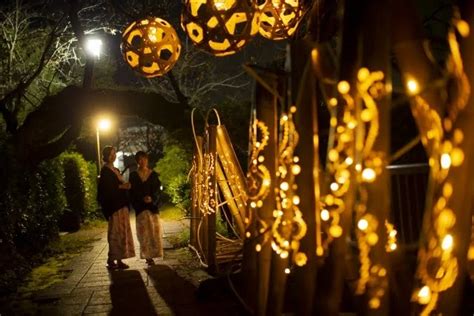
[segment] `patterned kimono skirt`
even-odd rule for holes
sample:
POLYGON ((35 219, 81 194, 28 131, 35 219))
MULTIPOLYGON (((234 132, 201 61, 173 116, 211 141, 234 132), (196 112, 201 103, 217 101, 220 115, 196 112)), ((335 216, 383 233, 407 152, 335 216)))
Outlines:
POLYGON ((162 228, 158 214, 155 214, 148 210, 144 210, 137 215, 136 219, 136 223, 137 237, 139 241, 140 245, 140 257, 143 259, 148 259, 160 257, 163 257, 163 251, 162 228))
POLYGON ((112 214, 109 220, 108 225, 109 260, 117 260, 129 258, 135 256, 133 237, 130 224, 129 211, 127 207, 125 207, 112 214))

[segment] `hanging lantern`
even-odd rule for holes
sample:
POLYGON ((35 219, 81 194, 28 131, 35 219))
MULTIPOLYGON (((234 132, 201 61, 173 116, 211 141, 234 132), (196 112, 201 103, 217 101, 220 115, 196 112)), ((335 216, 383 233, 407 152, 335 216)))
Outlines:
POLYGON ((133 22, 128 26, 123 34, 121 47, 124 59, 133 70, 146 77, 151 78, 164 75, 173 68, 179 57, 181 49, 180 41, 174 28, 166 21, 162 19, 153 17, 149 17, 144 19, 133 22))
POLYGON ((182 15, 182 27, 196 46, 207 51, 216 56, 224 56, 234 54, 244 47, 258 31, 259 23, 259 13, 257 5, 254 0, 186 0, 184 9, 182 15))
POLYGON ((260 18, 260 24, 259 33, 265 38, 273 40, 281 40, 286 39, 292 36, 296 30, 303 16, 303 11, 300 0, 266 0, 259 8, 261 13, 260 18))

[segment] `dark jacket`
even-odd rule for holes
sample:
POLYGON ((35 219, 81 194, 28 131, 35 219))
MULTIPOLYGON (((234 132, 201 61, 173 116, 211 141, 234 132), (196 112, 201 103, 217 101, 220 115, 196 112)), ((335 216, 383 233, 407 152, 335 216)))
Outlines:
POLYGON ((115 212, 128 205, 127 190, 118 188, 122 183, 114 172, 108 167, 104 166, 101 170, 99 182, 98 187, 98 193, 97 197, 103 213, 106 219, 108 219, 115 212))
POLYGON ((161 183, 156 172, 152 171, 147 180, 143 182, 136 170, 130 174, 129 179, 131 186, 130 194, 131 198, 131 203, 137 215, 145 210, 149 210, 154 213, 158 213, 160 204, 161 183), (149 195, 152 199, 152 203, 144 203, 144 197, 149 195))

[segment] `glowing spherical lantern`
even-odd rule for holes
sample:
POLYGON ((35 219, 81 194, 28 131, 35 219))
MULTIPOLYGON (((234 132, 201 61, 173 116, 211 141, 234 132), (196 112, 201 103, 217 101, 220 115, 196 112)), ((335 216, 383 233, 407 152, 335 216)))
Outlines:
POLYGON ((182 15, 182 27, 196 46, 209 52, 217 56, 224 56, 233 54, 240 50, 250 41, 252 37, 258 33, 259 23, 259 11, 255 0, 186 0, 182 15))
POLYGON ((179 38, 174 28, 166 21, 162 19, 153 17, 150 17, 134 22, 129 25, 124 32, 122 38, 122 51, 124 59, 133 70, 146 77, 149 78, 165 75, 174 66, 180 56, 181 46, 179 38))
POLYGON ((291 37, 295 32, 303 16, 303 11, 300 0, 266 0, 259 8, 261 13, 260 18, 260 24, 259 33, 265 38, 273 40, 282 40, 291 37))

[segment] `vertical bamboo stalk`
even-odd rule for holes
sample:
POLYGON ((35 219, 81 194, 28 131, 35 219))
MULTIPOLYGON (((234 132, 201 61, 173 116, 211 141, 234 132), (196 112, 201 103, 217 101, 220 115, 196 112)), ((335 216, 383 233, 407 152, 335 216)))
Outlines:
POLYGON ((470 34, 460 42, 461 54, 463 58, 464 68, 471 87, 471 95, 465 108, 456 121, 453 128, 463 131, 464 137, 460 147, 464 153, 464 162, 461 166, 451 169, 448 181, 456 185, 448 206, 456 212, 456 221, 453 227, 454 246, 453 250, 458 262, 458 276, 453 286, 443 293, 440 298, 438 311, 445 315, 460 315, 461 303, 463 295, 465 281, 468 277, 467 274, 467 255, 470 242, 473 211, 472 199, 474 191, 474 187, 472 184, 472 177, 474 174, 474 130, 472 127, 474 120, 474 62, 472 56, 474 56, 474 3, 471 1, 460 1, 460 7, 461 17, 469 24, 470 30, 470 34))
MULTIPOLYGON (((389 164, 390 156, 390 113, 391 91, 390 51, 389 38, 381 30, 390 32, 390 16, 391 0, 383 2, 375 0, 369 0, 365 2, 367 6, 363 13, 362 21, 365 21, 362 32, 363 39, 362 66, 367 67, 371 71, 382 71, 384 74, 384 82, 386 93, 377 103, 379 131, 373 146, 372 151, 381 154, 384 166, 389 164)), ((368 194, 367 209, 371 214, 375 215, 378 221, 377 233, 379 240, 373 247, 370 255, 373 265, 379 265, 387 271, 386 276, 379 279, 380 284, 375 285, 385 292, 380 299, 380 308, 368 309, 368 315, 384 315, 388 314, 389 304, 389 285, 384 283, 388 282, 390 274, 388 255, 385 248, 387 239, 387 235, 385 223, 390 213, 390 176, 386 168, 382 168, 382 173, 376 177, 375 181, 367 184, 368 194)), ((367 301, 364 305, 369 305, 367 301)))
POLYGON ((194 154, 193 161, 194 167, 192 181, 192 205, 191 210, 190 233, 190 244, 197 249, 198 245, 197 237, 198 231, 198 227, 201 216, 201 213, 199 209, 199 198, 197 192, 201 188, 195 188, 201 185, 196 179, 195 174, 200 174, 201 170, 202 157, 199 157, 199 153, 198 146, 202 153, 202 146, 203 140, 201 136, 198 136, 194 148, 194 154))
POLYGON ((304 266, 295 270, 295 287, 292 292, 297 291, 298 294, 295 301, 295 314, 300 315, 314 315, 313 311, 316 282, 316 243, 317 233, 315 224, 316 220, 316 213, 320 206, 319 185, 319 147, 316 92, 316 84, 312 72, 311 62, 306 58, 297 57, 304 52, 309 57, 309 48, 307 43, 300 42, 294 44, 292 48, 292 72, 295 77, 301 74, 297 92, 297 104, 296 125, 300 133, 299 144, 295 153, 300 159, 301 173, 296 177, 300 198, 300 208, 307 226, 306 236, 301 241, 301 251, 307 254, 308 260, 304 266), (306 65, 301 64, 301 60, 306 60, 306 65))
MULTIPOLYGON (((272 255, 270 291, 268 300, 269 302, 267 315, 280 315, 282 314, 285 298, 287 275, 284 270, 289 267, 289 257, 285 258, 281 258, 276 252, 272 251, 272 255)), ((286 92, 286 85, 285 78, 278 77, 275 84, 277 86, 277 90, 283 94, 286 92)), ((294 216, 289 212, 285 212, 282 219, 291 222, 294 216)), ((275 155, 275 171, 278 170, 279 158, 279 152, 277 151, 275 155)), ((283 237, 289 239, 291 232, 289 229, 283 237)), ((272 187, 276 188, 279 184, 278 182, 272 187)), ((278 149, 278 140, 275 146, 278 149)), ((278 123, 275 130, 278 130, 278 123)), ((290 199, 293 197, 289 196, 287 197, 290 199)), ((278 181, 276 177, 275 181, 278 181)))
POLYGON ((214 171, 211 175, 209 182, 209 186, 212 190, 211 192, 210 199, 215 201, 215 205, 209 205, 215 210, 207 216, 208 220, 207 224, 208 226, 208 246, 207 250, 208 256, 208 270, 212 273, 216 273, 218 268, 216 260, 216 220, 218 197, 218 192, 216 172, 218 162, 217 159, 217 126, 211 124, 208 128, 208 148, 209 154, 213 157, 214 167, 214 171))
MULTIPOLYGON (((263 122, 268 128, 269 134, 269 139, 268 144, 263 153, 265 164, 270 174, 272 186, 273 187, 275 183, 277 144, 277 101, 276 96, 272 94, 264 88, 257 84, 257 104, 256 111, 258 120, 263 122)), ((270 282, 270 271, 272 254, 271 243, 271 230, 266 230, 260 238, 261 245, 261 251, 257 254, 258 266, 257 301, 257 315, 266 315, 267 311, 267 304, 270 282)), ((275 207, 275 191, 271 189, 259 211, 261 219, 270 227, 273 219, 273 211, 275 207)), ((275 75, 268 74, 264 76, 267 83, 275 90, 277 86, 277 79, 275 75)))

